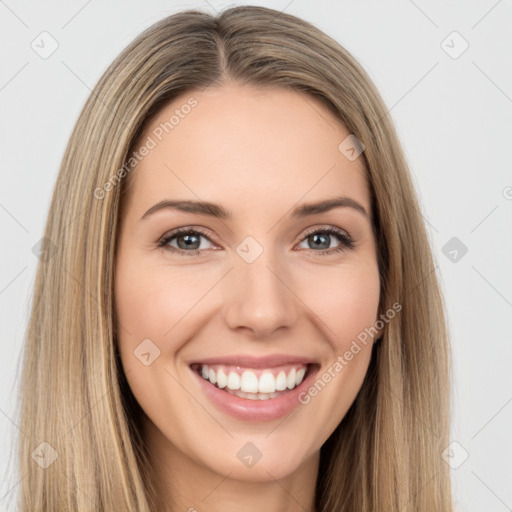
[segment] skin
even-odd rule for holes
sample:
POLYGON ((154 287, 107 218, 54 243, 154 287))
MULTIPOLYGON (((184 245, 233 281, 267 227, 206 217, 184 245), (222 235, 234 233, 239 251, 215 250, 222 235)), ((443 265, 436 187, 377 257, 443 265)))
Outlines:
MULTIPOLYGON (((314 511, 314 493, 321 447, 343 418, 360 389, 370 361, 372 340, 306 405, 299 406, 283 420, 260 422, 239 421, 216 408, 200 388, 188 365, 194 359, 245 353, 256 356, 283 353, 310 357, 321 364, 319 376, 344 354, 359 334, 377 321, 380 284, 371 218, 348 206, 298 219, 289 217, 294 206, 342 195, 359 202, 371 216, 371 205, 361 157, 351 162, 337 148, 349 133, 318 100, 283 88, 272 89, 229 83, 222 86, 188 93, 170 103, 150 122, 142 141, 192 96, 199 102, 138 164, 123 200, 116 265, 115 292, 118 340, 123 368, 132 391, 148 418, 143 431, 153 462, 154 478, 164 511, 314 511), (199 214, 163 209, 140 220, 147 210, 163 199, 203 200, 218 203, 233 213, 230 221, 199 214), (180 227, 201 227, 208 235, 195 240, 200 256, 173 253, 156 245, 163 236, 180 227), (323 249, 332 251, 344 242, 329 234, 319 249, 307 231, 334 226, 351 236, 355 245, 336 253, 318 255, 323 249), (252 236, 264 250, 250 265, 235 250, 247 236, 252 236), (159 356, 146 367, 133 353, 145 338, 161 350, 159 356), (250 441, 263 455, 250 469, 240 462, 236 453, 250 441)), ((167 244, 188 252, 182 234, 167 244)))

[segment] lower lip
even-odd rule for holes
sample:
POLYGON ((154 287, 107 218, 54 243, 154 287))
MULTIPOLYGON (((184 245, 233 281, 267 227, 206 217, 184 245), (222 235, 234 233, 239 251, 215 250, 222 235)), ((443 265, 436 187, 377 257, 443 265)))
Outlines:
POLYGON ((245 399, 231 394, 218 388, 202 377, 195 371, 191 369, 208 398, 222 411, 236 418, 244 421, 259 422, 270 421, 278 419, 289 414, 302 403, 299 400, 299 395, 310 387, 311 382, 318 371, 319 367, 312 367, 301 384, 295 388, 284 393, 274 398, 270 398, 265 400, 257 400, 245 399))

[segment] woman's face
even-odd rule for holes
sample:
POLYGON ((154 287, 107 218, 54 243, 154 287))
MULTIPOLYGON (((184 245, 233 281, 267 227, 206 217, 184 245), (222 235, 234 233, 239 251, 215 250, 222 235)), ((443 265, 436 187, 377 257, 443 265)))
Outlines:
POLYGON ((131 389, 148 418, 144 433, 155 457, 248 481, 279 479, 317 460, 320 448, 345 415, 361 387, 370 359, 373 338, 360 335, 376 322, 380 287, 375 244, 370 217, 370 202, 361 159, 350 148, 349 133, 322 104, 308 96, 285 89, 265 89, 231 84, 183 95, 164 108, 151 122, 136 149, 140 158, 123 202, 116 267, 115 292, 118 340, 123 368, 131 389), (311 205, 345 197, 332 209, 311 205))

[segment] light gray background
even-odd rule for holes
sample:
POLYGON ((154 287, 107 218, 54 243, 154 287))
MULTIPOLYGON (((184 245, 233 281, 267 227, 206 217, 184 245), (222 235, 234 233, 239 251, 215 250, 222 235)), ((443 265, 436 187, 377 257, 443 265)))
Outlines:
MULTIPOLYGON (((512 304, 512 179, 510 150, 512 145, 512 0, 456 2, 399 0, 387 1, 276 1, 254 2, 293 14, 312 22, 346 47, 368 71, 384 98, 401 138, 421 199, 447 303, 454 355, 453 425, 451 455, 445 458, 451 462, 457 511, 498 512, 512 509, 512 383, 510 365, 512 358, 511 332, 512 304), (469 249, 465 255, 459 250, 455 262, 452 246, 442 249, 455 236, 469 249), (460 55, 466 40, 469 47, 460 55)), ((197 0, 188 2, 84 0, 35 2, 0 0, 0 132, 1 150, 0 229, 2 256, 0 271, 1 344, 0 355, 0 511, 12 510, 19 480, 10 448, 19 431, 16 422, 18 366, 37 260, 31 249, 41 239, 49 202, 63 152, 77 116, 93 86, 111 61, 138 33, 162 17, 185 8, 196 7, 212 13, 234 4, 197 0), (45 30, 58 42, 58 49, 46 59, 41 58, 30 45, 45 30)))

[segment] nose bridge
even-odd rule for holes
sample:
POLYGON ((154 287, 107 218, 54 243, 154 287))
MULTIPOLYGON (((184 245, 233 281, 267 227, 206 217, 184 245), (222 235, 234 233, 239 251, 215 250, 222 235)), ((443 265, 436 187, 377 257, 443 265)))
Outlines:
POLYGON ((280 263, 275 252, 256 244, 254 240, 246 240, 239 245, 232 274, 232 280, 229 284, 227 292, 228 296, 226 314, 226 321, 232 329, 243 327, 248 328, 258 335, 269 335, 278 328, 292 325, 297 316, 297 309, 296 298, 291 289, 290 275, 280 263))

